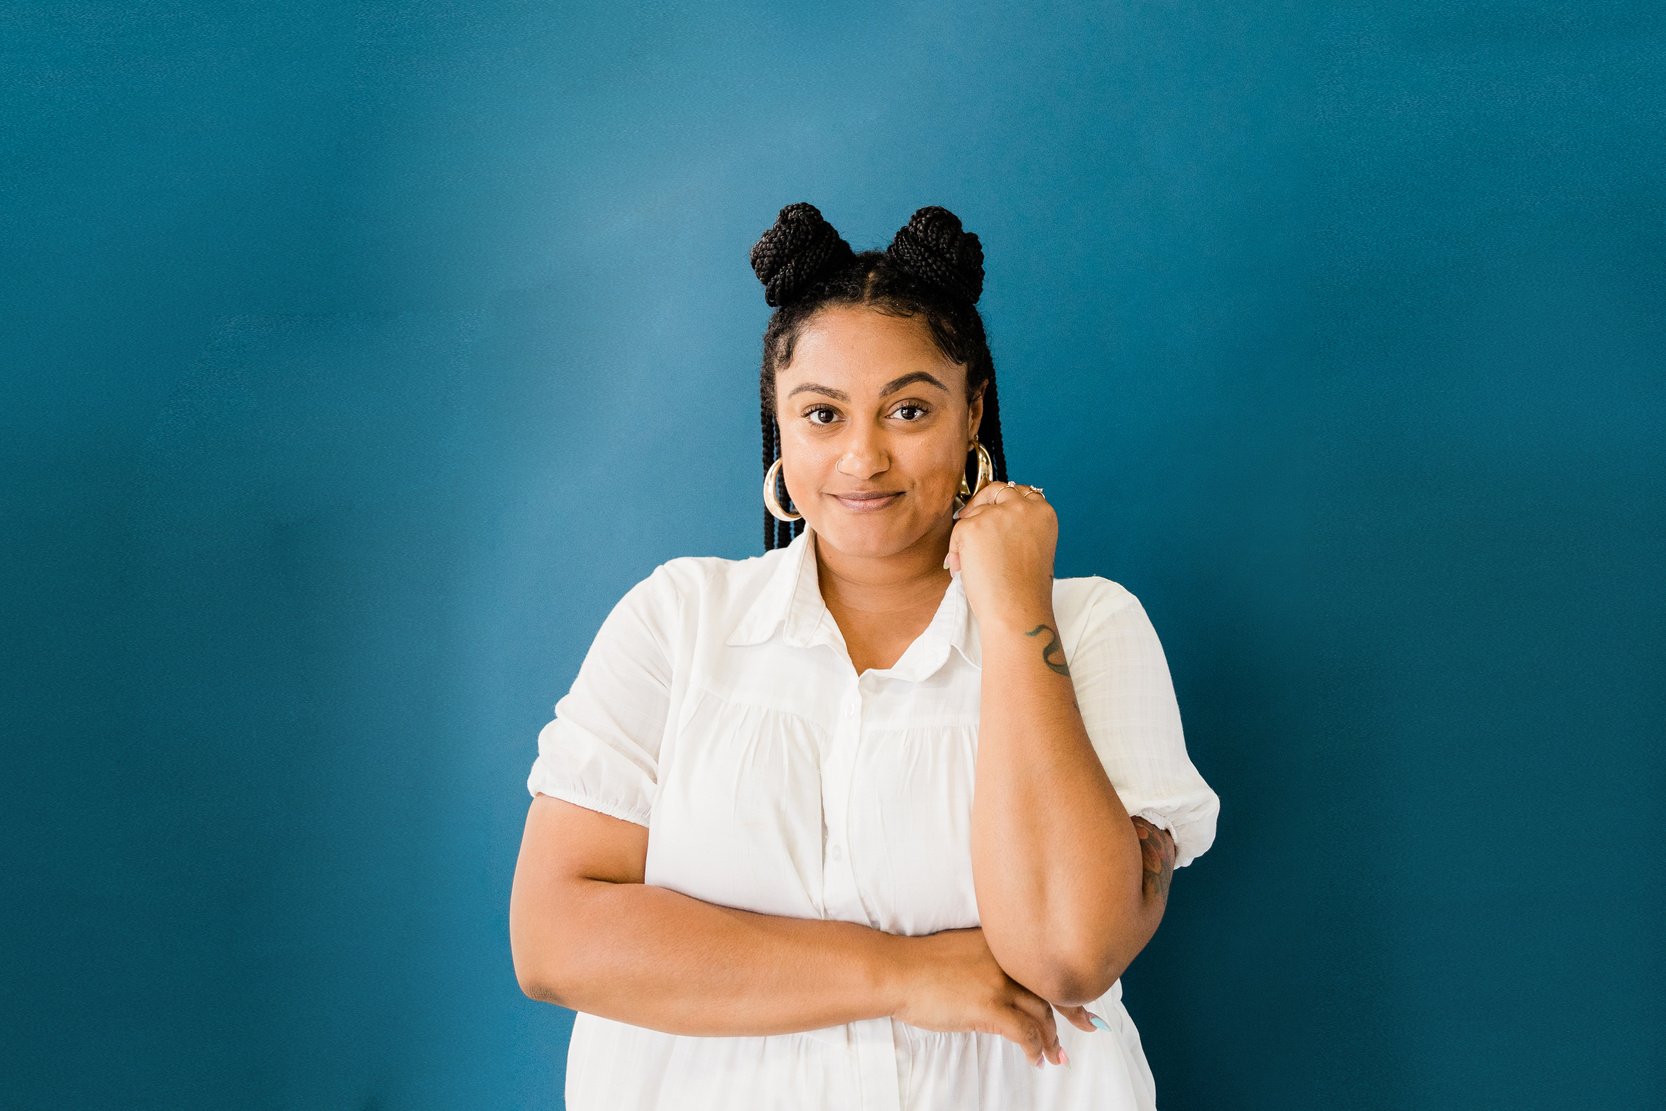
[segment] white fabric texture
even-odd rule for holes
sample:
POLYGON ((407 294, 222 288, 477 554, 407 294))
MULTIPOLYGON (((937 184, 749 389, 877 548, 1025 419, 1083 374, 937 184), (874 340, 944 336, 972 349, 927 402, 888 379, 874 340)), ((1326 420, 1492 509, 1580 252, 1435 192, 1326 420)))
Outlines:
MULTIPOLYGON (((930 623, 891 668, 856 674, 839 628, 821 599, 810 527, 789 545, 748 559, 690 556, 664 562, 627 592, 604 620, 569 690, 540 734, 527 789, 643 825, 650 831, 644 880, 706 901, 768 914, 847 920, 910 936, 980 924, 972 880, 970 826, 981 690, 978 627, 957 573, 930 623)), ((886 1017, 782 1036, 682 1037, 578 1012, 569 1048, 565 1094, 569 1111, 1024 1109, 1155 1111, 1155 1086, 1118 981, 1091 1009, 1110 1023, 1110 1031, 1083 1032, 1060 1017, 1056 1027, 1071 1064, 1035 1069, 1015 1044, 994 1034, 930 1032, 886 1017)), ((1189 760, 1167 661, 1138 598, 1113 580, 1089 576, 1054 580, 1054 613, 1088 734, 1126 810, 1174 833, 1178 867, 1194 862, 1214 841, 1220 800, 1189 760)))

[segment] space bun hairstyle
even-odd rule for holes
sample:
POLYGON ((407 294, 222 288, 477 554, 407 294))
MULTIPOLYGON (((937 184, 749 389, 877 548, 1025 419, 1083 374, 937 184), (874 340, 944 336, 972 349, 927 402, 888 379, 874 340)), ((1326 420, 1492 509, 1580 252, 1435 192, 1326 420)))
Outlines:
POLYGON ((848 265, 855 256, 851 248, 814 205, 801 202, 782 207, 774 225, 763 233, 749 253, 751 266, 765 288, 766 304, 776 308, 795 298, 820 276, 848 265))
POLYGON ((905 226, 898 230, 885 252, 897 265, 973 304, 980 298, 984 279, 983 254, 980 237, 963 229, 960 219, 947 209, 937 206, 927 206, 917 210, 905 226))
MULTIPOLYGON (((967 367, 967 403, 987 384, 978 438, 993 459, 996 482, 1007 480, 993 362, 982 318, 976 306, 984 283, 983 252, 979 236, 964 229, 957 215, 937 205, 917 209, 884 250, 854 251, 813 204, 801 202, 787 205, 751 249, 749 258, 773 312, 764 332, 760 384, 764 473, 780 454, 780 434, 775 414, 777 370, 789 364, 802 327, 820 310, 835 305, 862 305, 897 317, 923 316, 938 347, 948 358, 967 367)), ((805 521, 782 522, 765 509, 763 513, 765 551, 784 546, 803 531, 805 521)), ((976 455, 967 452, 967 486, 976 485, 976 455)), ((775 493, 782 506, 794 511, 780 478, 775 493)))

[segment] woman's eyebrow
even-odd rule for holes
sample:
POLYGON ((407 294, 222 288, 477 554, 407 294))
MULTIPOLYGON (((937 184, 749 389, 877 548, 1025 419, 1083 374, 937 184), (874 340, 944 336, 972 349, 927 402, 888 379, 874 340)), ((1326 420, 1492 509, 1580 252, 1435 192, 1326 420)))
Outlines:
MULTIPOLYGON (((887 395, 915 382, 923 382, 928 383, 947 393, 948 389, 938 378, 926 372, 916 371, 899 377, 885 384, 881 391, 881 396, 887 395)), ((821 385, 808 383, 797 386, 788 393, 787 398, 806 391, 819 393, 843 401, 849 401, 849 395, 843 391, 821 385)))

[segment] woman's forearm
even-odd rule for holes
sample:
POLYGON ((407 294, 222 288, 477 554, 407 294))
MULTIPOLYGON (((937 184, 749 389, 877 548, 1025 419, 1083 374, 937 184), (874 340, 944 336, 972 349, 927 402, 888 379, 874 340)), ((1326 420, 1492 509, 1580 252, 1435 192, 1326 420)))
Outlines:
POLYGON ((546 940, 561 955, 539 998, 567 1008, 670 1033, 688 1035, 765 1035, 803 1031, 894 1013, 908 939, 852 922, 767 915, 706 902, 661 886, 578 880, 564 897, 560 923, 546 940))
POLYGON ((1153 912, 1142 895, 1141 841, 1087 736, 1051 610, 980 623, 983 657, 980 731, 972 821, 973 872, 980 918, 990 950, 1010 976, 1047 998, 1064 1003, 1086 1002, 1106 990, 1154 930, 1153 912))

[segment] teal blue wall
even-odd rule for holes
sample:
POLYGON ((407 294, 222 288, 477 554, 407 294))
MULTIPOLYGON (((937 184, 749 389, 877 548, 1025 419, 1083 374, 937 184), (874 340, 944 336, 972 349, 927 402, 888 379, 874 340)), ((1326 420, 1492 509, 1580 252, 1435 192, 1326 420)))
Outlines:
POLYGON ((745 253, 783 203, 812 200, 857 247, 881 245, 918 205, 946 204, 985 240, 986 299, 1013 476, 1045 485, 1062 518, 1059 574, 1106 574, 1142 597, 1167 648, 1194 760, 1224 799, 1216 847, 1177 878, 1167 922, 1125 981, 1165 1109, 1640 1108, 1662 1091, 1666 616, 1660 568, 1666 529, 1666 85, 1666 20, 1657 4, 1094 5, 622 6, 594 4, 221 5, 0 5, 0 622, 6 762, 4 1107, 457 1109, 558 1107, 569 1014, 521 996, 507 954, 507 902, 536 736, 610 604, 659 561, 681 554, 751 555, 761 548, 755 359, 767 311, 745 253))

